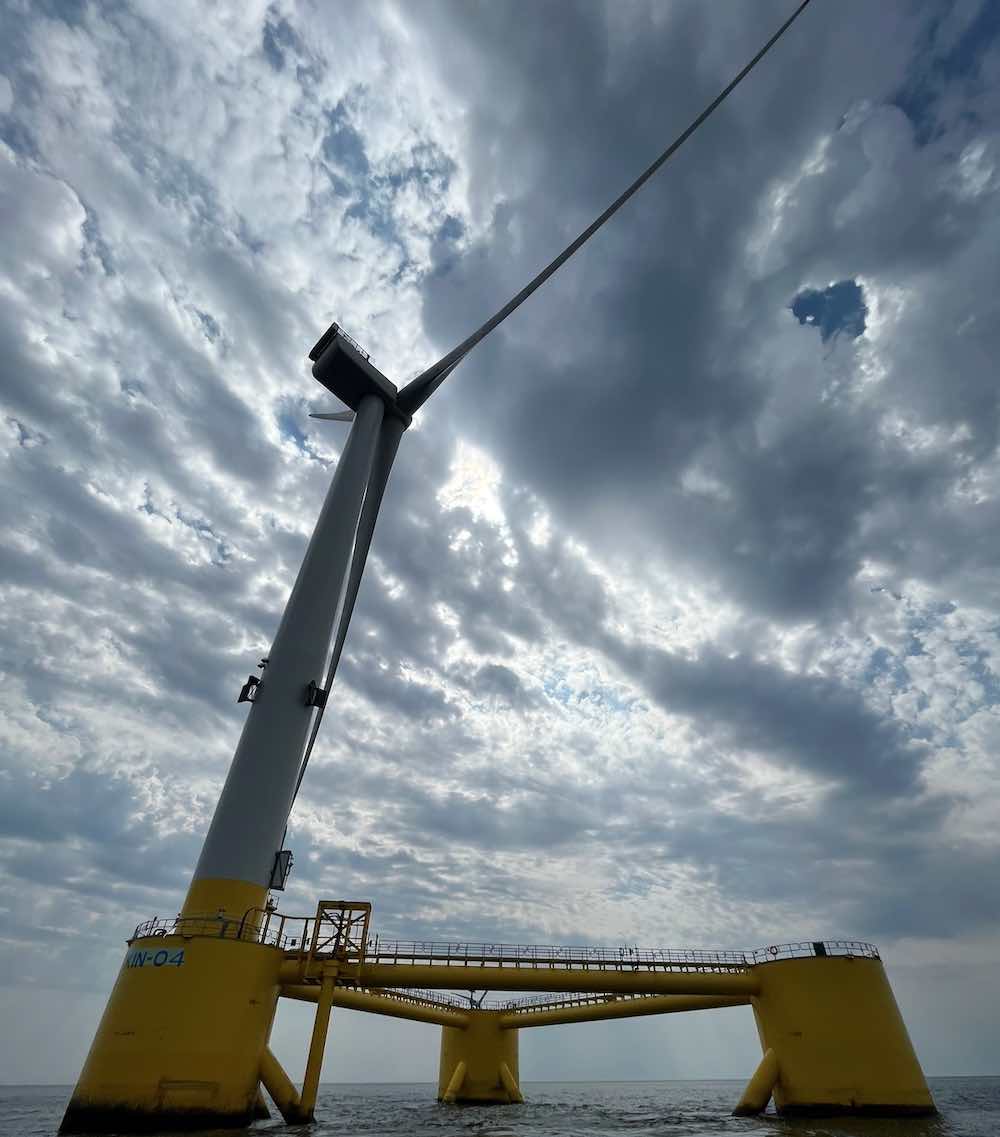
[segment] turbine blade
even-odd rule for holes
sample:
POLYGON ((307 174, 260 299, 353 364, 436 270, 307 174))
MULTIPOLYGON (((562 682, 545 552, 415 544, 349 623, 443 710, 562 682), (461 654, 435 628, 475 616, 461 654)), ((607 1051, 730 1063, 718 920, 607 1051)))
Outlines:
POLYGON ((350 410, 340 412, 324 413, 310 413, 308 417, 321 420, 344 422, 352 422, 355 417, 355 412, 350 410))
POLYGON ((754 57, 648 168, 573 241, 547 265, 519 292, 478 329, 438 361, 403 388, 397 399, 397 405, 411 415, 425 402, 462 358, 514 311, 591 238, 660 168, 704 122, 755 67, 805 9, 812 0, 801 0, 796 9, 754 57))
MULTIPOLYGON (((324 683, 324 689, 329 693, 332 687, 343 649, 371 543, 378 514, 391 470, 405 426, 401 419, 393 415, 384 417, 380 429, 376 451, 358 524, 350 571, 334 639, 333 648, 324 683)), ((304 754, 297 781, 293 802, 303 779, 326 707, 321 707, 317 712, 304 754)))

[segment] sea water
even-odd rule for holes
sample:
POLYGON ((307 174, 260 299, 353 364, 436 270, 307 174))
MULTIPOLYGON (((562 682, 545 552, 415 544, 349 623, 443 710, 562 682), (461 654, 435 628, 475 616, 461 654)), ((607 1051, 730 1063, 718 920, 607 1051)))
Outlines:
MULTIPOLYGON (((260 1137, 352 1137, 359 1135, 413 1137, 603 1137, 624 1134, 635 1137, 703 1137, 743 1135, 755 1137, 1000 1137, 1000 1077, 928 1079, 940 1113, 935 1117, 902 1119, 850 1118, 781 1119, 770 1113, 754 1118, 734 1118, 729 1114, 744 1085, 738 1081, 694 1081, 563 1083, 523 1082, 524 1105, 466 1107, 438 1105, 433 1084, 325 1084, 320 1089, 315 1126, 287 1126, 278 1119, 254 1123, 249 1132, 260 1137)), ((54 1137, 71 1087, 0 1086, 0 1137, 54 1137)), ((212 1131, 218 1137, 233 1131, 212 1131)))

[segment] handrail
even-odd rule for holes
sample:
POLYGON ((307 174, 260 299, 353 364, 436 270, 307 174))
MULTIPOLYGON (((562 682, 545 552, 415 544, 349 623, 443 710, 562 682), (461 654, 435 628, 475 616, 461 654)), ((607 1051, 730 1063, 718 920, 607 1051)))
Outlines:
POLYGON ((350 335, 337 323, 332 326, 336 329, 332 338, 338 337, 343 339, 361 355, 366 359, 370 361, 370 355, 365 349, 361 347, 360 343, 350 335))
POLYGON ((257 908, 247 910, 239 920, 224 914, 199 914, 169 918, 155 917, 136 926, 128 942, 153 936, 179 935, 185 938, 223 938, 263 944, 286 950, 296 950, 309 938, 309 928, 313 921, 313 917, 286 917, 275 912, 257 908), (251 918, 254 913, 264 913, 264 919, 260 924, 251 918), (276 918, 277 927, 272 926, 272 917, 276 918))
POLYGON ((606 1003, 638 1001, 649 999, 662 999, 663 995, 646 993, 586 993, 558 995, 546 993, 541 995, 527 996, 517 999, 489 1001, 490 1008, 517 1014, 543 1010, 592 1005, 602 1005, 606 1003))
POLYGON ((623 970, 722 971, 740 970, 781 959, 828 955, 879 959, 877 946, 860 941, 831 940, 827 941, 801 941, 742 951, 728 950, 609 948, 588 946, 530 945, 499 943, 462 944, 436 941, 383 941, 369 946, 365 961, 373 964, 418 963, 442 966, 464 966, 472 962, 487 966, 507 967, 584 968, 623 970))
POLYGON ((415 1004, 469 1010, 470 1006, 469 1000, 452 993, 430 990, 407 988, 363 988, 373 994, 415 1004))
MULTIPOLYGON (((450 941, 383 941, 376 935, 347 953, 347 961, 380 964, 401 963, 464 967, 473 962, 482 966, 566 969, 721 972, 746 970, 754 966, 785 959, 828 956, 880 959, 876 945, 852 940, 799 941, 743 951, 731 950, 608 948, 591 946, 531 945, 500 943, 463 944, 450 941)), ((154 918, 138 925, 129 940, 168 935, 238 939, 272 946, 300 957, 324 958, 329 954, 315 949, 319 930, 316 917, 291 917, 269 909, 252 908, 239 921, 224 914, 200 914, 166 919, 154 918)))

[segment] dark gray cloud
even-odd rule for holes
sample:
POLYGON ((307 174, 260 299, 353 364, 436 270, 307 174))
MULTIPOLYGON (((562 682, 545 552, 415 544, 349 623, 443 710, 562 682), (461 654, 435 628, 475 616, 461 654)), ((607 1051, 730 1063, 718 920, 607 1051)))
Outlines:
POLYGON ((620 649, 614 644, 609 651, 660 703, 702 722, 710 722, 730 746, 757 751, 778 762, 789 762, 827 781, 861 783, 865 794, 897 796, 915 789, 919 778, 918 754, 900 724, 867 708, 859 692, 846 688, 842 681, 828 677, 783 674, 780 668, 732 655, 707 654, 690 661, 653 649, 620 649))
MULTIPOLYGON (((942 453, 933 464, 883 435, 881 417, 903 404, 919 429, 964 428, 989 452, 996 439, 996 387, 983 363, 963 368, 949 407, 927 402, 924 381, 935 365, 890 369, 885 402, 829 395, 859 367, 847 344, 836 345, 833 361, 817 342, 773 358, 768 341, 797 342, 778 328, 791 296, 824 276, 874 277, 882 288, 898 287, 971 253, 993 213, 990 196, 955 193, 955 160, 982 128, 959 125, 934 145, 916 148, 911 120, 887 101, 904 80, 921 27, 911 7, 881 5, 868 43, 859 43, 850 14, 812 10, 782 45, 778 63, 758 76, 567 270, 456 375, 450 394, 470 428, 560 507, 561 520, 636 548, 668 548, 780 616, 798 619, 837 604, 864 559, 918 536, 928 508, 968 470, 942 453), (867 524, 882 499, 897 499, 905 477, 916 509, 890 527, 867 524), (748 249, 770 224, 776 227, 762 268, 748 274, 748 249), (684 480, 702 470, 718 483, 723 502, 690 493, 684 480), (779 433, 762 438, 761 421, 772 415, 786 419, 779 433), (785 385, 801 393, 782 406, 785 385), (810 157, 818 170, 801 174, 810 157)), ((506 78, 535 113, 507 121, 490 105, 476 106, 472 168, 494 168, 496 151, 527 155, 499 173, 505 196, 478 251, 446 261, 425 286, 425 319, 443 346, 460 338, 612 193, 610 170, 639 169, 727 71, 760 35, 761 9, 728 26, 728 37, 709 53, 698 5, 676 5, 660 30, 637 23, 623 30, 629 49, 616 60, 607 33, 608 13, 596 8, 563 29, 564 14, 543 8, 501 30, 502 16, 471 9, 440 33, 450 52, 462 36, 488 83, 506 78), (552 85, 545 64, 558 50, 565 83, 552 85), (614 163, 588 161, 595 152, 615 155, 614 163), (599 87, 583 80, 594 70, 606 77, 599 87), (676 66, 656 66, 668 46, 676 66)), ((960 301, 985 337, 989 298, 971 285, 960 301)), ((906 338, 924 319, 914 310, 897 330, 906 338)), ((955 328, 936 318, 932 325, 953 337, 955 328)), ((943 343, 932 358, 946 367, 943 343)), ((988 68, 989 52, 969 64, 988 68)))

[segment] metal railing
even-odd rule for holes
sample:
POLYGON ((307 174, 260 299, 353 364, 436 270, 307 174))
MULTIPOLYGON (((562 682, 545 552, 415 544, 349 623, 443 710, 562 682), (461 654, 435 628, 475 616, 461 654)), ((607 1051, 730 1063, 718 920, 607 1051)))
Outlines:
POLYGON ((845 941, 804 941, 748 950, 641 949, 633 947, 606 948, 583 946, 546 946, 494 943, 467 944, 431 941, 402 941, 369 943, 365 958, 367 963, 498 967, 632 971, 738 971, 774 960, 822 955, 879 958, 877 947, 867 942, 845 941))
POLYGON ((830 956, 858 958, 881 959, 877 946, 863 941, 843 940, 805 941, 775 945, 755 950, 747 954, 756 965, 781 959, 802 958, 813 956, 830 956))
POLYGON ((663 995, 640 993, 590 993, 588 994, 569 994, 560 996, 551 994, 538 995, 506 1000, 498 1000, 490 1002, 490 1008, 513 1013, 523 1013, 546 1010, 553 1010, 579 1006, 602 1005, 618 1002, 632 1002, 650 999, 662 999, 663 995))
POLYGON ((580 994, 545 994, 514 999, 473 999, 457 992, 403 988, 358 988, 374 995, 418 1005, 463 1010, 484 1010, 522 1012, 611 1003, 618 1001, 628 1002, 653 998, 663 998, 659 995, 625 993, 619 994, 596 993, 580 994))
POLYGON ((250 908, 238 919, 224 913, 178 916, 168 919, 154 918, 137 926, 129 942, 140 938, 176 935, 186 938, 201 937, 233 939, 273 946, 302 960, 314 958, 335 959, 350 963, 361 963, 369 942, 368 927, 371 905, 366 902, 320 901, 315 916, 289 916, 268 908, 250 908))
MULTIPOLYGON (((819 956, 880 958, 876 945, 853 940, 801 941, 742 951, 729 950, 651 949, 493 943, 468 944, 440 941, 382 941, 378 936, 355 943, 338 937, 336 955, 348 962, 375 964, 399 964, 465 967, 469 966, 561 970, 732 972, 778 960, 819 956)), ((222 914, 151 919, 137 926, 130 940, 171 935, 236 939, 270 945, 301 958, 307 954, 324 959, 332 954, 317 947, 326 943, 323 933, 327 918, 288 916, 266 909, 251 909, 238 920, 222 914)))
POLYGON ((155 917, 138 925, 129 940, 176 935, 186 938, 216 938, 233 939, 273 946, 285 951, 301 951, 308 948, 315 921, 313 917, 291 917, 254 908, 239 919, 225 915, 198 914, 191 916, 164 918, 155 917))
POLYGON ((426 990, 406 988, 363 988, 373 994, 423 1006, 442 1007, 452 1009, 470 1009, 470 1000, 455 993, 432 990, 426 990))
POLYGON ((360 344, 341 327, 338 325, 333 325, 336 329, 336 336, 345 340, 366 360, 370 360, 370 356, 368 352, 362 348, 360 344))
POLYGON ((530 945, 499 943, 468 944, 432 941, 380 941, 368 947, 366 962, 384 964, 398 963, 464 966, 474 964, 490 967, 619 970, 723 970, 742 969, 751 964, 750 953, 732 951, 652 950, 629 947, 609 948, 582 946, 530 945))

